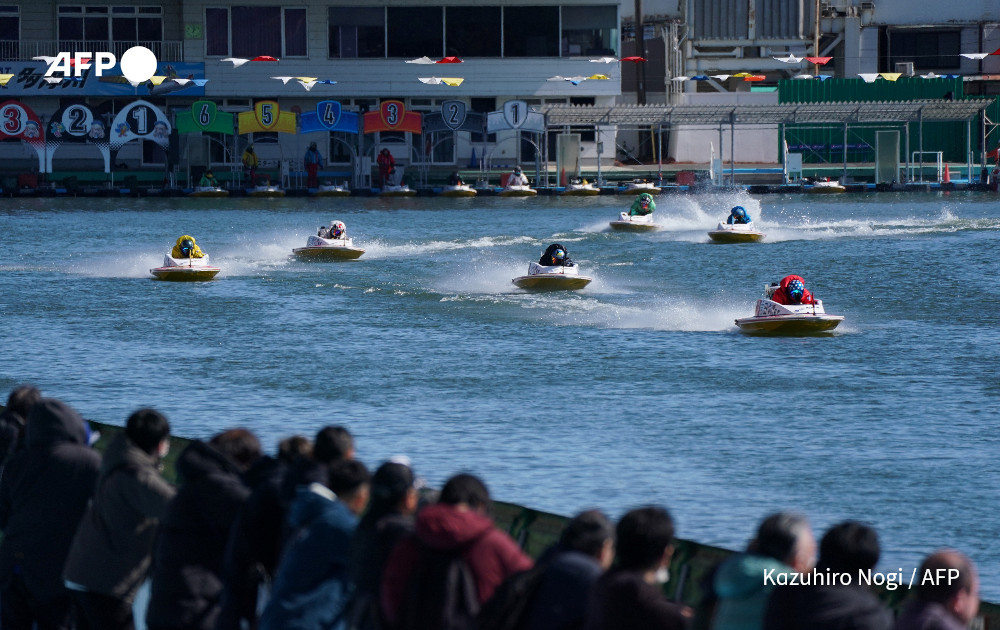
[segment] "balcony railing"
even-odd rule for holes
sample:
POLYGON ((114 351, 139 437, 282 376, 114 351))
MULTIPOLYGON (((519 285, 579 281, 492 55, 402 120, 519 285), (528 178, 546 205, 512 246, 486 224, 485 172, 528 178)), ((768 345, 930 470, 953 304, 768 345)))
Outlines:
POLYGON ((143 46, 151 50, 159 61, 184 61, 182 41, 116 41, 94 40, 35 40, 33 41, 0 41, 0 61, 29 61, 36 56, 54 56, 59 52, 112 52, 118 59, 127 50, 134 46, 143 46))

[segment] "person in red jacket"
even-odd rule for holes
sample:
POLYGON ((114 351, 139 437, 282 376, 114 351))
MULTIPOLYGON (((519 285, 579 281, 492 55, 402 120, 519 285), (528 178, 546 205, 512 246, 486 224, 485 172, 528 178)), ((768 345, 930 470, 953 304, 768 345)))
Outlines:
POLYGON ((533 562, 508 535, 496 527, 488 515, 490 500, 488 491, 482 481, 473 475, 460 474, 451 478, 442 489, 438 503, 423 508, 417 515, 414 534, 398 543, 389 557, 381 583, 381 606, 388 628, 440 628, 443 624, 429 617, 441 614, 443 602, 426 601, 445 594, 440 592, 446 585, 426 583, 430 576, 424 569, 437 556, 460 556, 467 566, 475 587, 476 609, 489 599, 501 582, 511 575, 532 568, 533 562), (412 602, 417 602, 421 608, 415 610, 412 602))
POLYGON ((776 303, 789 305, 806 304, 814 304, 815 300, 809 290, 805 288, 803 277, 796 275, 789 275, 781 280, 779 288, 775 290, 770 299, 776 303))
POLYGON ((395 161, 393 156, 387 148, 383 148, 377 156, 377 164, 379 169, 381 186, 382 188, 390 184, 390 176, 394 170, 395 165, 395 161))

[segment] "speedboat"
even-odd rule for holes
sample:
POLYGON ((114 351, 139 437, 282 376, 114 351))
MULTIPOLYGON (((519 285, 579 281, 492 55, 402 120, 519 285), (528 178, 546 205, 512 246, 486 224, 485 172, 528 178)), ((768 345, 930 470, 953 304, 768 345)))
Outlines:
POLYGON ((514 278, 512 282, 519 287, 525 289, 549 291, 560 290, 576 290, 585 287, 592 281, 591 277, 580 275, 578 265, 574 263, 564 266, 557 265, 553 266, 545 266, 535 262, 530 262, 527 275, 514 278))
POLYGON ((630 216, 628 212, 621 212, 618 220, 610 221, 610 226, 613 230, 624 231, 651 231, 656 230, 658 226, 654 222, 652 213, 645 215, 634 215, 630 216))
POLYGON ((227 197, 229 196, 229 191, 220 187, 210 186, 198 186, 193 188, 192 192, 187 195, 190 197, 206 197, 210 198, 227 197))
POLYGON ((350 260, 359 258, 366 250, 354 246, 351 238, 335 239, 328 239, 317 236, 310 236, 305 247, 293 249, 293 254, 301 259, 317 261, 340 260, 350 260))
POLYGON ((440 196, 447 197, 471 197, 476 196, 477 192, 475 189, 468 185, 463 184, 461 185, 446 185, 441 188, 440 196))
POLYGON ((523 197, 536 196, 538 191, 527 185, 509 185, 501 189, 498 195, 505 197, 523 197))
POLYGON ((256 197, 285 197, 285 191, 278 186, 270 185, 258 185, 248 190, 248 195, 256 197))
POLYGON ((597 195, 601 192, 597 187, 590 183, 569 183, 560 194, 566 196, 592 196, 597 195))
POLYGON ((403 185, 388 185, 381 189, 378 196, 387 197, 407 197, 416 195, 416 191, 412 189, 404 183, 403 185))
POLYGON ((736 319, 735 323, 743 333, 762 335, 806 335, 831 331, 844 320, 844 316, 826 314, 821 300, 816 300, 814 304, 785 305, 775 302, 770 299, 777 287, 776 285, 765 285, 765 297, 756 300, 754 317, 736 319))
POLYGON ((174 281, 201 281, 213 279, 222 269, 212 266, 209 261, 209 257, 207 254, 200 258, 175 258, 165 254, 162 266, 149 270, 156 279, 174 281))
POLYGON ((656 194, 662 190, 653 183, 645 181, 635 180, 628 183, 626 190, 630 193, 640 193, 647 192, 645 193, 656 194))
POLYGON ((824 180, 826 181, 816 181, 809 187, 804 190, 810 193, 842 193, 846 191, 845 187, 837 181, 824 180))
POLYGON ((344 197, 352 195, 350 189, 345 186, 339 185, 324 184, 319 186, 312 194, 312 196, 321 197, 344 197))
POLYGON ((765 236, 765 234, 756 229, 752 223, 742 224, 730 224, 720 222, 715 230, 709 231, 708 235, 712 241, 719 243, 748 243, 761 241, 765 236))

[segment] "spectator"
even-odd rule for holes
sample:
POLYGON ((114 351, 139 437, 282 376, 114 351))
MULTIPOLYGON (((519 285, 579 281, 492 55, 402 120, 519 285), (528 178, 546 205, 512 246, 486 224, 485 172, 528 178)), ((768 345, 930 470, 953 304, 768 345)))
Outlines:
POLYGON ((62 572, 75 532, 86 510, 98 476, 101 458, 89 445, 89 428, 79 414, 68 405, 57 399, 41 398, 29 411, 25 429, 25 448, 10 457, 0 483, 0 528, 4 532, 0 547, 0 626, 6 630, 30 630, 35 622, 43 630, 70 628, 71 599, 63 583, 62 572))
POLYGON ((975 565, 968 557, 954 550, 940 550, 925 558, 919 570, 919 581, 916 587, 916 598, 907 605, 895 624, 895 630, 965 630, 976 616, 979 608, 979 579, 975 565))
POLYGON ((129 416, 124 430, 113 437, 105 450, 94 498, 76 533, 63 574, 74 601, 77 630, 132 630, 134 626, 132 607, 137 591, 146 579, 151 559, 153 540, 175 490, 160 474, 160 461, 169 449, 169 423, 165 417, 153 409, 140 409, 129 416))
POLYGON ((370 477, 363 463, 351 460, 343 460, 331 466, 327 484, 312 483, 307 487, 300 487, 290 510, 289 521, 293 531, 277 572, 272 596, 261 618, 260 630, 342 630, 346 628, 353 585, 348 567, 351 541, 357 524, 357 516, 363 512, 368 502, 370 477))
POLYGON ((32 406, 41 399, 41 392, 32 385, 21 385, 12 390, 8 397, 5 409, 0 414, 0 473, 2 473, 3 466, 13 453, 23 448, 23 439, 26 419, 32 406))
POLYGON ((317 142, 312 142, 309 146, 304 156, 304 161, 307 171, 307 188, 318 188, 318 169, 322 167, 323 163, 323 158, 317 147, 317 142))
POLYGON ((304 436, 294 436, 280 441, 277 457, 264 456, 255 462, 245 477, 251 493, 231 529, 226 549, 223 570, 224 588, 215 630, 238 630, 245 624, 255 628, 259 605, 258 596, 261 585, 270 586, 274 578, 285 535, 285 521, 290 501, 281 493, 285 478, 291 468, 300 462, 311 459, 312 443, 304 436))
POLYGON ((351 574, 356 586, 355 601, 353 606, 354 626, 360 630, 373 630, 383 625, 378 605, 381 579, 390 554, 399 541, 414 532, 414 516, 419 502, 415 476, 410 466, 405 463, 390 460, 382 464, 375 473, 372 481, 370 506, 359 524, 351 550, 351 574))
POLYGON ((668 567, 674 551, 674 526, 672 518, 665 509, 651 506, 633 510, 624 515, 616 527, 617 564, 597 580, 592 591, 585 626, 585 630, 620 630, 624 629, 665 630, 683 629, 687 626, 688 610, 667 601, 660 586, 669 579, 668 567))
POLYGON ((755 538, 749 545, 746 553, 733 555, 721 564, 714 576, 713 589, 718 598, 712 625, 713 630, 758 630, 762 627, 765 608, 774 586, 762 578, 769 569, 777 573, 803 573, 812 569, 815 557, 816 543, 808 522, 804 516, 790 513, 778 513, 769 516, 760 524, 755 538))
POLYGON ((209 442, 193 441, 180 455, 176 464, 181 486, 162 523, 154 551, 149 604, 146 623, 149 630, 212 630, 218 614, 222 587, 222 568, 223 556, 230 529, 250 493, 242 477, 260 455, 260 443, 254 434, 245 429, 232 429, 214 436, 209 442))
POLYGON ((442 489, 438 503, 424 508, 417 515, 414 534, 399 543, 390 556, 382 581, 381 605, 388 626, 407 629, 444 627, 443 620, 470 624, 480 606, 490 598, 499 584, 510 575, 530 568, 533 563, 510 537, 495 527, 489 515, 490 497, 485 484, 474 475, 460 474, 448 480, 442 489), (448 585, 427 576, 439 571, 455 570, 469 576, 471 593, 465 591, 463 584, 461 593, 447 592, 448 585), (447 609, 446 602, 457 595, 469 599, 460 606, 465 610, 447 609))
POLYGON ((873 529, 860 523, 849 521, 833 526, 825 533, 820 544, 820 554, 814 574, 803 576, 803 585, 778 586, 774 591, 766 608, 764 627, 770 630, 830 630, 848 628, 855 630, 881 630, 891 628, 892 620, 888 610, 871 591, 858 583, 859 572, 873 569, 877 563, 880 553, 877 535, 873 529), (821 576, 848 574, 851 578, 850 585, 822 583, 821 576))

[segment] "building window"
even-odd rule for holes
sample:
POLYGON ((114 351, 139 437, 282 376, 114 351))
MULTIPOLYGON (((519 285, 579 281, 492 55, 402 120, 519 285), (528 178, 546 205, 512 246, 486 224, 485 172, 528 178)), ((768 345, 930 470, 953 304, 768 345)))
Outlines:
MULTIPOLYGON (((496 104, 496 99, 492 97, 486 98, 471 98, 469 109, 474 112, 481 113, 485 115, 497 109, 496 104)), ((486 142, 495 143, 497 139, 497 133, 488 134, 473 132, 470 135, 470 142, 475 143, 482 143, 486 142)))
POLYGON ((446 25, 445 30, 445 39, 446 55, 462 57, 501 57, 501 7, 476 7, 446 7, 445 12, 446 25))
POLYGON ((131 5, 109 6, 66 5, 57 7, 60 50, 69 52, 107 50, 119 57, 128 49, 136 45, 146 46, 158 57, 162 54, 163 25, 162 8, 158 6, 139 6, 131 5))
POLYGON ((913 62, 915 71, 928 70, 953 70, 959 67, 961 47, 960 31, 897 30, 888 32, 889 63, 885 71, 895 73, 896 63, 913 62))
POLYGON ((418 57, 422 56, 437 57, 443 54, 443 9, 439 7, 389 7, 387 11, 388 57, 418 57))
POLYGON ((0 5, 0 60, 9 61, 19 59, 19 5, 0 5))
POLYGON ((504 22, 504 57, 558 57, 560 48, 559 19, 559 7, 547 6, 526 6, 522 7, 507 7, 503 8, 504 22))
POLYGON ((278 6, 234 6, 230 8, 206 8, 206 56, 230 56, 251 58, 262 55, 277 57, 307 57, 306 32, 306 8, 286 8, 278 6))
POLYGON ((617 24, 617 8, 612 6, 564 7, 562 9, 562 56, 615 56, 617 52, 618 29, 617 24))
POLYGON ((330 7, 329 12, 329 57, 334 58, 385 58, 385 8, 355 7, 330 7))

